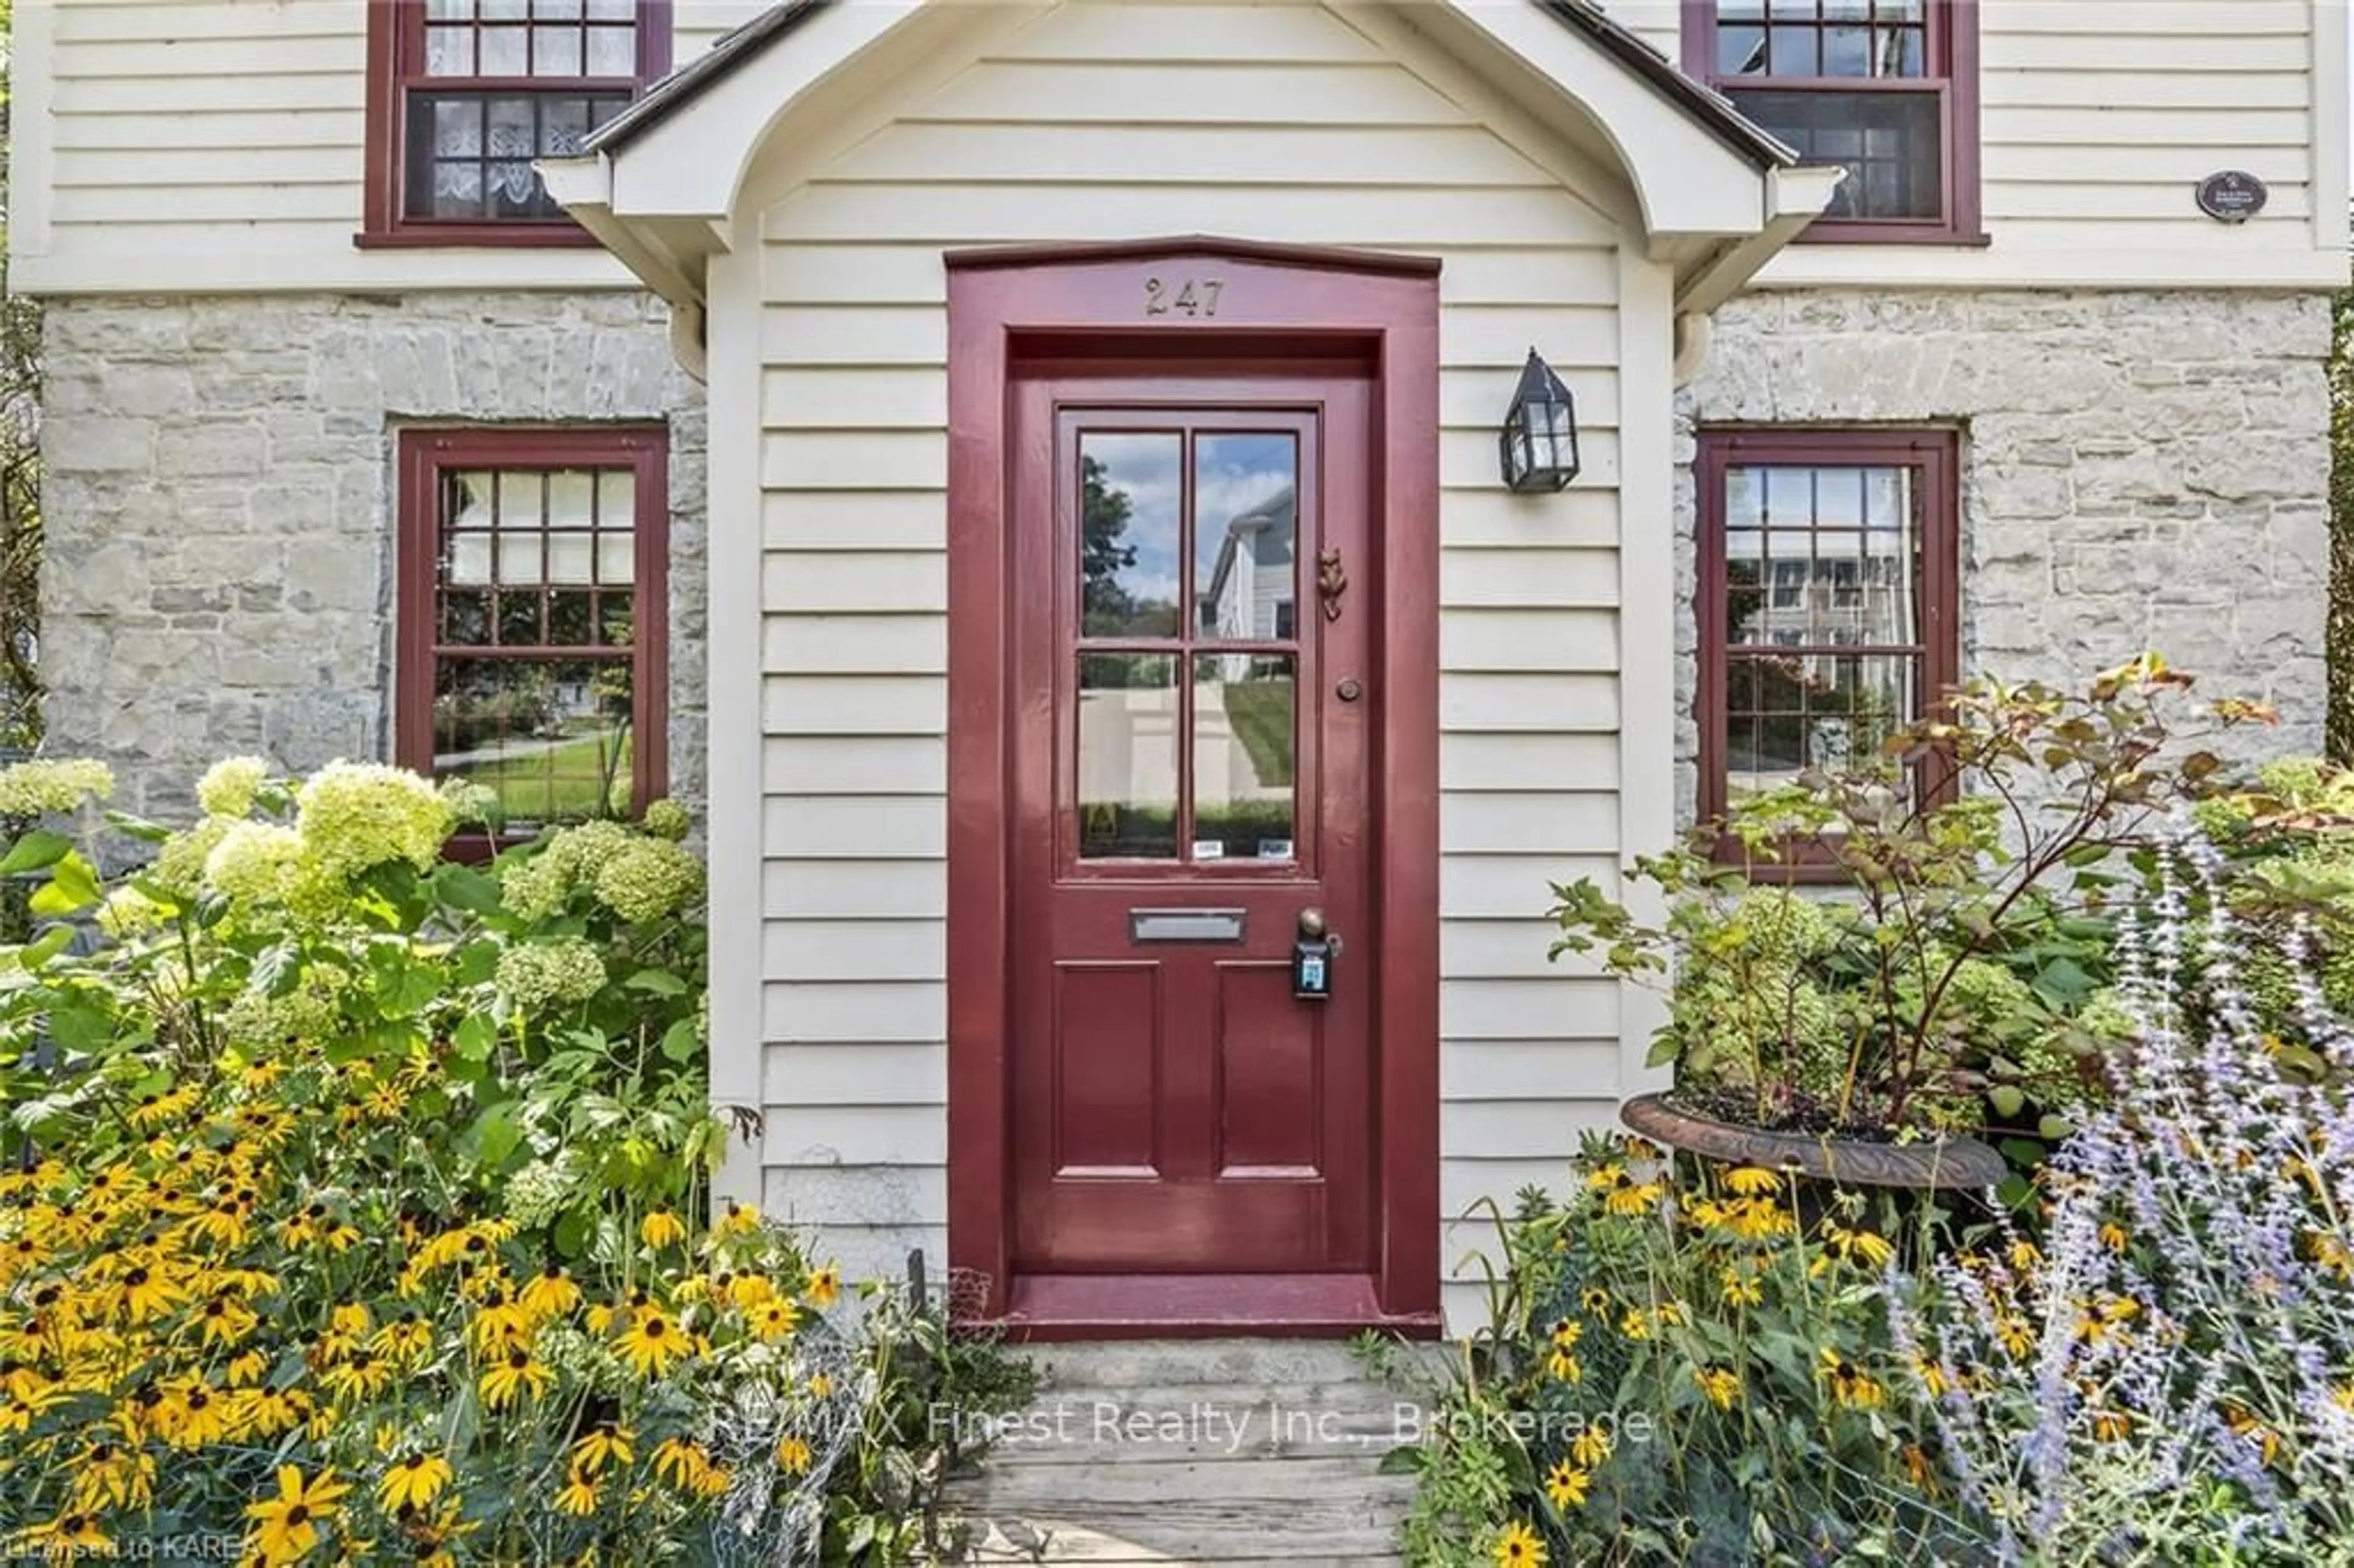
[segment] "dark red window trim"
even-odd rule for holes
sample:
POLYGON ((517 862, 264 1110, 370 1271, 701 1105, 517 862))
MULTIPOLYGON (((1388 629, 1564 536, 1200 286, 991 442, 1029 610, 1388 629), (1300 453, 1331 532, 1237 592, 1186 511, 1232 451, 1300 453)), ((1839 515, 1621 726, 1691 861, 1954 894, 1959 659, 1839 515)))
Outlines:
POLYGON ((1798 236, 1802 243, 1866 243, 1983 246, 1988 242, 1983 225, 1978 0, 1927 0, 1926 75, 1917 79, 1725 77, 1717 72, 1717 0, 1681 0, 1681 59, 1686 73, 1723 91, 1748 88, 1828 93, 1936 91, 1940 99, 1945 217, 1940 222, 1822 219, 1798 236))
MULTIPOLYGON (((594 238, 569 219, 483 221, 405 218, 401 214, 406 175, 406 98, 410 84, 424 79, 425 0, 367 0, 367 72, 363 225, 354 242, 363 249, 470 246, 578 248, 596 245, 594 238)), ((638 68, 633 82, 639 94, 670 71, 673 47, 673 0, 638 0, 638 68)), ((547 77, 503 85, 543 89, 567 89, 588 79, 547 77)))
MULTIPOLYGON (((1921 692, 1926 701, 1936 703, 1960 681, 1959 583, 1959 433, 1945 429, 1779 428, 1709 428, 1700 431, 1697 464, 1698 648, 1699 820, 1704 824, 1721 821, 1727 806, 1728 644, 1723 611, 1728 585, 1725 517, 1726 470, 1754 464, 1800 466, 1893 465, 1913 467, 1919 472, 1921 692)), ((1805 882, 1846 880, 1824 845, 1808 842, 1785 844, 1776 860, 1754 863, 1745 846, 1727 834, 1717 841, 1716 856, 1721 863, 1744 865, 1756 875, 1805 882)), ((1951 797, 1952 777, 1931 758, 1916 767, 1915 787, 1928 801, 1951 797)))
POLYGON ((435 775, 433 702, 437 661, 444 652, 438 641, 441 477, 447 470, 631 468, 634 474, 631 767, 634 811, 641 811, 666 789, 668 662, 667 576, 669 512, 666 432, 658 426, 599 426, 550 429, 482 428, 403 430, 398 441, 398 547, 393 751, 397 763, 429 778, 435 775))

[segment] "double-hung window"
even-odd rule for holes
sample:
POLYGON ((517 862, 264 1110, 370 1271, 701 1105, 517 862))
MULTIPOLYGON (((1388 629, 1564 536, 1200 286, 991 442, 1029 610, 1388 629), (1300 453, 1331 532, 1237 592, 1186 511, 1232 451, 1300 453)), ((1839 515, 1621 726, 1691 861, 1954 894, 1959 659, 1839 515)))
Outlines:
POLYGON ((1980 240, 1977 0, 1684 0, 1682 37, 1686 69, 1724 93, 1746 115, 1792 146, 1808 164, 1839 166, 1847 172, 1830 206, 1802 238, 1812 240, 1973 243, 1980 240))
POLYGON ((588 137, 668 69, 671 49, 670 0, 370 0, 370 94, 364 244, 586 244, 588 238, 546 195, 533 161, 577 154, 588 137))
POLYGON ((603 428, 555 430, 409 430, 400 440, 396 757, 428 776, 465 778, 496 791, 508 830, 526 833, 548 823, 635 813, 664 789, 667 514, 665 436, 657 429, 603 428))
MULTIPOLYGON (((1797 782, 1806 770, 1868 760, 1893 732, 1926 715, 1958 677, 1958 437, 1949 429, 1704 429, 1699 451, 1700 804, 1702 821, 1714 821, 1747 796, 1797 782)), ((1928 790, 1942 781, 1925 773, 1914 784, 1928 790)))

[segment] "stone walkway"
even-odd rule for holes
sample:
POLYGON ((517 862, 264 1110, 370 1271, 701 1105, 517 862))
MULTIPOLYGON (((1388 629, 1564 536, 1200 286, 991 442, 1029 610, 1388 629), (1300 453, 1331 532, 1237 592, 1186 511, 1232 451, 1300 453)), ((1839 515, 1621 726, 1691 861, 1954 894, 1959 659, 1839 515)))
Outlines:
POLYGON ((1376 1473, 1383 1456, 1399 1443, 1400 1404, 1415 1408, 1413 1395, 1367 1377, 1338 1342, 1203 1340, 1043 1347, 1034 1353, 1044 1373, 1036 1403, 1005 1432, 977 1474, 956 1484, 953 1500, 973 1524, 975 1554, 980 1561, 1149 1564, 1393 1564, 1412 1481, 1376 1473))

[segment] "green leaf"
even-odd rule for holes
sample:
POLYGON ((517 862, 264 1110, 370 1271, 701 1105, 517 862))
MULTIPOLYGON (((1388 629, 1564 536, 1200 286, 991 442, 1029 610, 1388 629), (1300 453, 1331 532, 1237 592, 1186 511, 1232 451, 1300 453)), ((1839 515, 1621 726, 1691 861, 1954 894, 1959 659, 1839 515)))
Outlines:
POLYGON ((522 1144, 523 1131, 511 1101, 496 1104, 482 1111, 460 1139, 461 1149, 485 1168, 495 1169, 504 1164, 522 1144))
POLYGON ((1651 1068, 1659 1068, 1671 1065, 1675 1061, 1681 1046, 1680 1039, 1670 1032, 1661 1031, 1654 1038, 1646 1056, 1646 1066, 1651 1068))
POLYGON ((2031 1165, 2039 1163, 2045 1159, 2048 1151, 2042 1144, 2031 1139, 2021 1138, 2009 1138, 2002 1140, 1999 1146, 2000 1152, 2014 1164, 2031 1165))
POLYGON ((17 959, 27 970, 37 970, 59 955, 71 944, 75 935, 73 927, 64 924, 56 924, 48 927, 18 951, 17 959))
POLYGON ((33 830, 18 840, 0 860, 0 875, 10 875, 45 869, 56 863, 72 850, 72 841, 64 835, 45 830, 33 830))
POLYGON ((2039 1134, 2047 1140, 2056 1142, 2065 1139, 2073 1131, 2073 1124, 2068 1118, 2055 1114, 2048 1114, 2041 1118, 2038 1128, 2039 1134))
POLYGON ((96 905, 103 895, 94 869, 78 852, 69 852, 56 863, 50 881, 34 894, 28 906, 36 915, 62 917, 96 905))
POLYGON ((461 1058, 478 1063, 488 1058, 496 1044, 496 1031, 488 1019, 478 1012, 469 1012, 458 1024, 452 1034, 452 1045, 461 1058))
POLYGON ((2015 1085, 1999 1085, 1988 1091, 1988 1097, 1991 1108, 1999 1116, 2007 1118, 2019 1115, 2024 1107, 2024 1093, 2015 1085))
POLYGON ((703 1046, 695 1021, 684 1018, 673 1023, 665 1031, 661 1043, 662 1053, 669 1059, 683 1065, 691 1062, 703 1046))
POLYGON ((578 1210, 566 1212, 558 1221, 554 1230, 554 1241, 558 1253, 567 1260, 578 1259, 588 1240, 592 1221, 588 1215, 578 1210))
POLYGON ((658 969, 645 969, 632 975, 625 983, 627 988, 666 997, 684 995, 688 990, 687 985, 674 975, 658 969))
POLYGON ((2034 1189, 2026 1177, 2013 1172, 1996 1187, 1998 1200, 2009 1208, 2018 1209, 2025 1207, 2032 1198, 2034 1189))
POLYGON ((1377 1474, 1384 1476, 1418 1476, 1425 1470, 1429 1459, 1429 1450, 1416 1446, 1402 1446, 1389 1450, 1384 1454, 1377 1467, 1377 1474))
POLYGON ((469 865, 452 863, 442 865, 433 874, 431 885, 436 897, 446 906, 480 916, 496 915, 503 907, 500 885, 495 879, 469 865))

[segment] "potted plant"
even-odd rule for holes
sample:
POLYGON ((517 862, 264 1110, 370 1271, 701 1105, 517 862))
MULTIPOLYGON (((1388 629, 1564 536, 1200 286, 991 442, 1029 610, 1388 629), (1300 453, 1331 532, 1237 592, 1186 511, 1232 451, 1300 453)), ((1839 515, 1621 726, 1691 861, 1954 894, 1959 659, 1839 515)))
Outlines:
MULTIPOLYGON (((1657 1141, 1706 1157, 1800 1171, 1838 1183, 1921 1188, 1995 1186, 2008 1172, 2004 1157, 1978 1136, 2062 1135, 2069 1108, 2103 1086, 2102 1048, 2119 1033, 2106 995, 2110 888, 2142 863, 2161 815, 2210 792, 2224 766, 2212 752, 2187 747, 2175 733, 2191 680, 2152 654, 2072 691, 1980 680, 1952 694, 1935 717, 1893 730, 1876 754, 1866 748, 1736 800, 1723 821, 1702 825, 1671 853, 1636 861, 1631 879, 1653 890, 1641 918, 1587 879, 1553 887, 1559 936, 1552 954, 1594 955, 1606 972, 1662 983, 1669 1004, 1649 1063, 1675 1067, 1673 1088, 1628 1104, 1627 1124, 1657 1141)), ((2259 705, 2228 701, 2209 710, 2222 726, 2270 718, 2259 705)))

